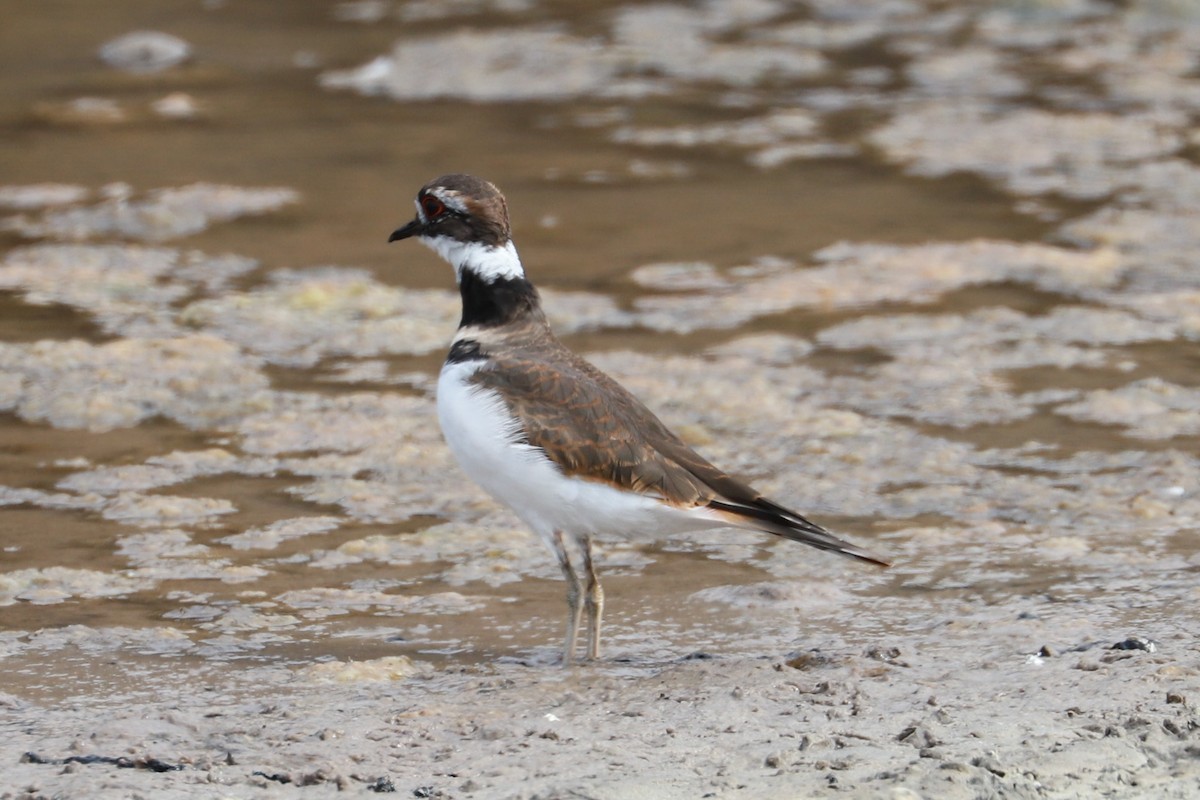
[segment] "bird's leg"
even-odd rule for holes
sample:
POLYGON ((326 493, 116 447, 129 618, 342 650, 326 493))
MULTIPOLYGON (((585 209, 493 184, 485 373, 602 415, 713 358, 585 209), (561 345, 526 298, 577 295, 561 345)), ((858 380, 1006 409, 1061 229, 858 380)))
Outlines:
POLYGON ((588 618, 588 630, 589 634, 588 659, 598 659, 600 655, 601 621, 604 602, 604 593, 595 570, 592 554, 590 537, 585 537, 582 542, 582 548, 585 572, 585 596, 584 600, 588 618))
POLYGON ((563 540, 563 535, 561 531, 554 531, 555 551, 567 585, 567 600, 569 609, 563 657, 563 665, 568 666, 572 663, 583 609, 581 603, 581 587, 580 580, 571 562, 563 540))

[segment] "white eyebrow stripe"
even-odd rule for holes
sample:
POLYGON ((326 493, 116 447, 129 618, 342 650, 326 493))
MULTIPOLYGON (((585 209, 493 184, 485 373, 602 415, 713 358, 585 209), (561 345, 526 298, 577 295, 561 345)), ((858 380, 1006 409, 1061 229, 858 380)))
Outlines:
POLYGON ((429 192, 439 199, 449 208, 460 213, 468 213, 468 209, 459 192, 453 190, 439 189, 435 189, 429 192))

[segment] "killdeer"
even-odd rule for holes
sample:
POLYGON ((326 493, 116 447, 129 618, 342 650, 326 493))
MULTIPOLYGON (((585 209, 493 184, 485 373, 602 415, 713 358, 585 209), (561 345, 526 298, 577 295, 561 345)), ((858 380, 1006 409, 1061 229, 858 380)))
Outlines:
POLYGON ((470 175, 449 174, 427 183, 416 196, 416 218, 390 235, 389 242, 415 237, 453 265, 462 299, 462 317, 437 383, 437 413, 445 439, 466 474, 523 520, 554 552, 567 583, 568 616, 562 663, 572 662, 583 613, 587 611, 588 658, 599 658, 604 596, 592 556, 592 537, 626 537, 644 532, 666 534, 728 526, 758 530, 883 566, 888 564, 729 476, 696 453, 621 385, 561 344, 553 334, 542 311, 537 290, 526 277, 511 236, 506 200, 494 184, 470 175))

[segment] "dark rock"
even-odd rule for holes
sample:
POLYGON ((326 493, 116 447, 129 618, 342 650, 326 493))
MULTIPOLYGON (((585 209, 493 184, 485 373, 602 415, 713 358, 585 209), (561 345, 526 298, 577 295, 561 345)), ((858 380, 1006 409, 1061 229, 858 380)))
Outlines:
POLYGON ((1111 645, 1110 649, 1127 651, 1132 650, 1139 650, 1152 653, 1157 651, 1157 643, 1147 638, 1141 637, 1131 637, 1127 639, 1111 645))

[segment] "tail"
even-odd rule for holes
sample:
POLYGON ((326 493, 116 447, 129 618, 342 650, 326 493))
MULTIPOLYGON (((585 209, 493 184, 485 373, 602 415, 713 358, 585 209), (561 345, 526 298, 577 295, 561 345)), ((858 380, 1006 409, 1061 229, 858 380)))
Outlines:
POLYGON ((737 503, 714 499, 707 502, 707 507, 716 512, 734 526, 761 530, 823 550, 833 552, 884 567, 892 566, 889 562, 835 536, 831 532, 800 515, 759 496, 752 503, 737 503))

